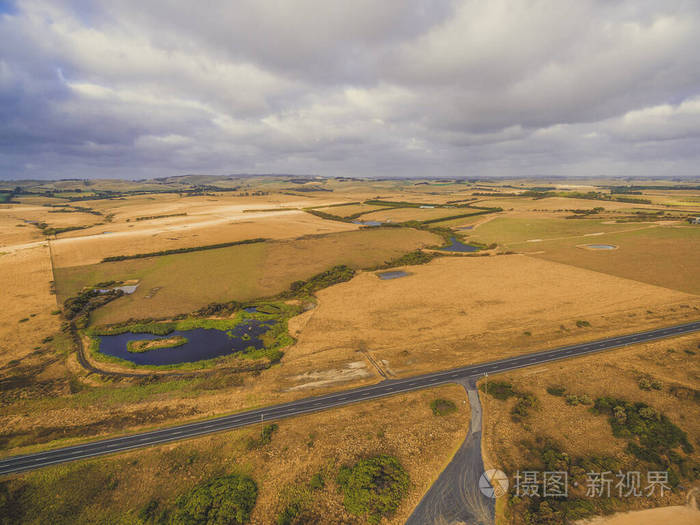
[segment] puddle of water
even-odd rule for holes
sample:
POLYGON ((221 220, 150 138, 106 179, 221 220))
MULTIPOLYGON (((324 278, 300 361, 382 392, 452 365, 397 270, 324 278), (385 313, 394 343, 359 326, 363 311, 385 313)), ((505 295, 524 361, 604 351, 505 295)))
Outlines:
POLYGON ((590 244, 586 245, 586 249, 587 248, 595 250, 613 250, 617 248, 618 247, 614 245, 602 244, 590 244))
POLYGON ((128 332, 123 334, 107 336, 100 336, 100 351, 105 354, 123 359, 139 365, 167 365, 204 360, 231 354, 242 351, 251 346, 257 349, 264 347, 260 337, 273 325, 274 321, 249 320, 227 331, 200 328, 182 331, 174 331, 164 336, 128 332), (187 343, 178 347, 157 349, 136 353, 127 351, 127 341, 167 339, 180 335, 188 339, 187 343))
POLYGON ((132 294, 135 292, 139 285, 137 284, 135 285, 130 285, 118 286, 113 288, 107 289, 99 289, 98 291, 101 293, 107 293, 113 290, 120 290, 126 294, 132 294))
POLYGON ((395 279, 411 275, 410 273, 403 271, 388 271, 382 272, 376 274, 380 279, 384 280, 388 280, 395 279))
POLYGON ((479 250, 479 248, 472 246, 468 244, 464 244, 455 237, 450 237, 451 245, 439 249, 443 251, 462 252, 475 252, 479 250))

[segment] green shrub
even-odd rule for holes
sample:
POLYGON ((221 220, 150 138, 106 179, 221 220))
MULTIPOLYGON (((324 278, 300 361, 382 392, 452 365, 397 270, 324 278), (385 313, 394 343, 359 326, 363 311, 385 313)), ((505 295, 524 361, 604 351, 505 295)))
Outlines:
POLYGON ((273 423, 264 426, 261 431, 260 438, 257 439, 253 438, 249 438, 247 445, 248 449, 253 449, 260 448, 270 443, 272 439, 273 434, 277 431, 278 427, 277 423, 273 423))
POLYGON ((551 386, 547 387, 547 392, 552 395, 562 397, 566 391, 566 388, 562 386, 551 386))
MULTIPOLYGON (((642 448, 657 454, 667 454, 673 449, 679 447, 686 453, 690 453, 694 450, 687 437, 686 433, 668 419, 665 415, 658 412, 654 408, 639 402, 633 403, 618 399, 604 397, 596 400, 594 408, 597 412, 610 414, 609 420, 613 433, 616 437, 637 438, 642 448)), ((629 451, 640 451, 633 446, 629 451)))
POLYGON ((536 408, 538 405, 538 401, 536 397, 532 394, 524 393, 519 395, 519 397, 511 412, 515 419, 521 419, 526 417, 529 415, 530 409, 536 408))
POLYGON ((592 399, 586 394, 578 395, 570 394, 566 396, 566 403, 570 405, 575 406, 581 404, 588 405, 592 404, 592 399))
POLYGON ((436 399, 429 403, 434 416, 442 416, 450 414, 456 412, 457 410, 455 403, 449 400, 441 399, 436 399))
POLYGON ((513 389, 512 384, 504 381, 489 381, 484 383, 480 386, 482 391, 500 400, 505 400, 512 396, 516 396, 517 394, 513 389))
POLYGON ((276 525, 300 525, 307 522, 306 521, 303 516, 305 509, 304 505, 298 501, 293 501, 283 508, 277 516, 276 521, 276 525))
POLYGON ((323 475, 319 472, 312 476, 309 482, 309 486, 312 490, 316 490, 321 489, 325 486, 325 481, 323 475))
POLYGON ((302 280, 293 282, 290 286, 289 290, 280 295, 287 298, 308 296, 319 290, 342 282, 349 281, 354 276, 355 272, 352 268, 344 265, 338 265, 328 270, 316 275, 305 281, 302 280))
POLYGON ((589 322, 585 320, 577 320, 576 322, 576 326, 580 328, 586 327, 590 327, 591 326, 589 322))
POLYGON ((410 266, 426 264, 442 254, 431 252, 424 252, 419 250, 408 253, 386 262, 383 264, 369 269, 370 271, 386 269, 404 266, 410 266))
POLYGON ((172 525, 235 525, 247 523, 257 498, 257 484, 249 477, 236 474, 232 474, 213 479, 200 484, 187 493, 179 497, 176 502, 176 507, 171 521, 172 525))
POLYGON ((344 496, 344 505, 349 513, 360 516, 365 516, 369 523, 377 524, 385 517, 391 517, 407 493, 410 485, 410 479, 408 474, 396 458, 385 455, 359 460, 353 467, 341 467, 336 480, 344 496))

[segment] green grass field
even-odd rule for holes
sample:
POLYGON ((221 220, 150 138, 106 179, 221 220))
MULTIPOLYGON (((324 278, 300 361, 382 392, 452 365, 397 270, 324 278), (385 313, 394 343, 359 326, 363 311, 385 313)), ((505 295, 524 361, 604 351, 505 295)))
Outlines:
POLYGON ((353 268, 372 267, 423 246, 442 243, 440 238, 428 232, 401 228, 370 229, 298 239, 291 241, 276 241, 182 254, 56 269, 56 284, 59 301, 76 294, 82 287, 106 281, 140 279, 140 286, 134 294, 118 299, 94 312, 94 321, 102 323, 120 322, 132 318, 164 317, 193 311, 212 302, 245 301, 277 294, 287 289, 292 282, 307 278, 336 265, 344 264, 353 268))

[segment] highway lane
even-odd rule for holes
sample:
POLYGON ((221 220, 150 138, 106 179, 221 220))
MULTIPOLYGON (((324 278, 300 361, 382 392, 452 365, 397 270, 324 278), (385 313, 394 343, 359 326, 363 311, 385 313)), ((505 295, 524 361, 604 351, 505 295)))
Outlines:
POLYGON ((0 475, 30 470, 50 465, 164 443, 246 426, 257 422, 274 420, 396 394, 458 381, 466 378, 505 371, 593 353, 648 341, 700 331, 700 320, 690 323, 667 327, 511 357, 504 359, 406 378, 383 381, 377 384, 299 400, 277 405, 151 431, 108 439, 26 455, 10 457, 0 460, 0 475))

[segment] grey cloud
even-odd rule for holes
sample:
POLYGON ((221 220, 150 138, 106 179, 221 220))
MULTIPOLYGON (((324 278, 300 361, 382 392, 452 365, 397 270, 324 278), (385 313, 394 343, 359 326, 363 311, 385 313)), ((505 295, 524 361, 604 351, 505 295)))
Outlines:
POLYGON ((71 176, 155 176, 187 171, 224 173, 241 170, 314 172, 332 175, 419 175, 644 174, 650 175, 697 174, 700 123, 700 4, 680 1, 454 1, 264 2, 256 1, 191 3, 182 1, 24 0, 0 15, 0 178, 71 176))

